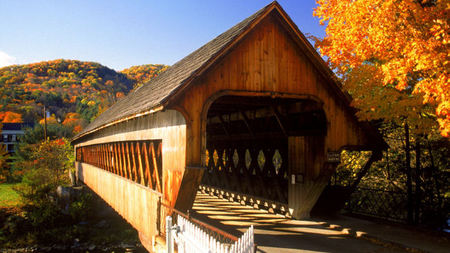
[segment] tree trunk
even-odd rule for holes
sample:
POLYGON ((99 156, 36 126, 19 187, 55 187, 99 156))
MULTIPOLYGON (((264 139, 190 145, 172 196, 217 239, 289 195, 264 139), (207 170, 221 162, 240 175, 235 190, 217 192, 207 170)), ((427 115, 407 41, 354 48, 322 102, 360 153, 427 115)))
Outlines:
POLYGON ((407 183, 406 181, 407 191, 407 222, 411 224, 413 223, 413 211, 414 211, 412 191, 412 183, 411 170, 410 159, 411 161, 410 152, 410 140, 409 127, 407 123, 406 122, 404 127, 405 131, 405 152, 406 156, 405 161, 406 171, 407 183))
POLYGON ((415 150, 416 154, 416 163, 415 184, 415 222, 416 224, 420 223, 421 205, 422 194, 421 189, 422 185, 421 180, 422 173, 421 164, 421 147, 420 140, 421 140, 419 136, 416 136, 415 150))
MULTIPOLYGON (((434 184, 437 198, 438 202, 438 205, 441 209, 443 201, 440 190, 440 185, 437 170, 437 168, 434 161, 433 150, 429 140, 428 141, 428 147, 431 165, 431 173, 430 177, 436 182, 434 184)), ((430 194, 433 195, 433 193, 430 194)))

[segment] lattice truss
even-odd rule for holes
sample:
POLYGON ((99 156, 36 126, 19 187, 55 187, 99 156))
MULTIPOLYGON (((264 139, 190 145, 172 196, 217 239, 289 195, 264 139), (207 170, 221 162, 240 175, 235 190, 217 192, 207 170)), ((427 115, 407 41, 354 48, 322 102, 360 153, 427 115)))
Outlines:
POLYGON ((130 141, 114 142, 78 147, 76 150, 76 161, 89 164, 105 170, 148 187, 162 193, 162 188, 161 184, 162 180, 162 144, 161 140, 147 140, 145 141, 130 141))

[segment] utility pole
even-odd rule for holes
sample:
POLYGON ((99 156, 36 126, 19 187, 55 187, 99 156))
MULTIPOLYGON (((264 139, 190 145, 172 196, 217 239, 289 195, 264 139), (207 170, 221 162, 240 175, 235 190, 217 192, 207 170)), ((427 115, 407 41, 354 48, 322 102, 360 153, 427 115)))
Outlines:
POLYGON ((47 118, 46 107, 44 104, 44 141, 48 140, 47 139, 47 118))

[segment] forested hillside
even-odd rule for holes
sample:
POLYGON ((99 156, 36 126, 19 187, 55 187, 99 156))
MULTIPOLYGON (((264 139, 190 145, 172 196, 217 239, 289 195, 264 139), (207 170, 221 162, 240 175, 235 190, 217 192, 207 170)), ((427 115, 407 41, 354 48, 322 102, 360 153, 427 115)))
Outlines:
POLYGON ((143 65, 133 66, 129 68, 122 70, 121 73, 125 74, 127 77, 135 82, 135 87, 139 86, 143 84, 152 78, 157 76, 161 72, 166 70, 168 66, 167 65, 157 64, 145 64, 147 65, 143 65))
POLYGON ((166 66, 162 65, 147 65, 131 67, 121 73, 97 63, 58 59, 58 60, 22 65, 16 65, 0 68, 0 122, 37 122, 42 120, 44 104, 50 116, 48 120, 51 123, 59 123, 72 128, 76 132, 80 131, 83 127, 118 99, 126 94, 136 85, 146 82, 158 74, 166 66))

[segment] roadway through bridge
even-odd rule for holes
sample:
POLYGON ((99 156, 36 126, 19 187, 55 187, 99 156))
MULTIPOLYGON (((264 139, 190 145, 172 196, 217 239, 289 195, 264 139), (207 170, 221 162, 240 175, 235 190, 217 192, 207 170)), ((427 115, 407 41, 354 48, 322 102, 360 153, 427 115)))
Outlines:
POLYGON ((233 235, 238 236, 242 234, 252 224, 255 228, 255 241, 258 246, 258 252, 407 252, 401 249, 385 246, 353 237, 342 232, 325 227, 326 222, 317 221, 312 219, 296 220, 277 214, 272 214, 265 210, 255 209, 250 206, 244 205, 198 191, 194 204, 192 216, 219 228, 233 235))

